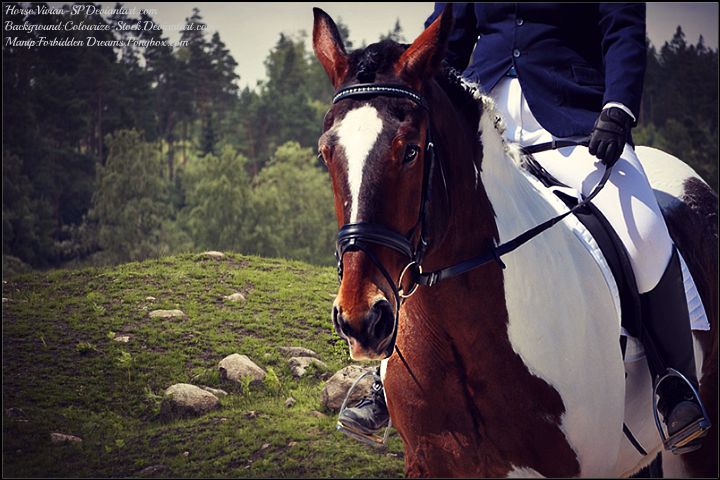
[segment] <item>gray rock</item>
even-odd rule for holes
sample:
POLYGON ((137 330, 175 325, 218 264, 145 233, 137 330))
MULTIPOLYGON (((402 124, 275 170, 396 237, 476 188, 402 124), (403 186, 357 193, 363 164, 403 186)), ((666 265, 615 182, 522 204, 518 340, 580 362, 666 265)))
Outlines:
POLYGON ((51 433, 51 443, 82 443, 82 438, 72 435, 57 433, 51 433))
POLYGON ((227 396, 228 394, 227 392, 221 389, 217 389, 205 386, 203 386, 199 388, 201 388, 206 391, 216 396, 220 395, 227 396))
MULTIPOLYGON (((339 411, 344 401, 349 390, 357 379, 365 372, 375 370, 376 366, 363 367, 351 365, 335 373, 326 383, 321 393, 321 400, 324 405, 332 410, 339 411)), ((371 386, 374 381, 374 375, 366 375, 354 388, 346 406, 347 407, 352 407, 364 396, 368 394, 371 386)))
POLYGON ((223 379, 238 383, 242 383, 243 378, 249 375, 253 377, 251 384, 256 385, 262 383, 267 373, 249 359, 246 355, 233 354, 220 361, 218 368, 223 379))
POLYGON ((168 468, 167 465, 161 464, 157 465, 153 465, 145 468, 136 474, 139 476, 146 476, 151 475, 162 472, 168 468))
POLYGON ((7 417, 12 418, 22 418, 26 417, 26 413, 21 409, 16 407, 12 407, 7 409, 5 413, 7 417))
POLYGON ((304 347, 297 347, 291 346, 293 347, 279 347, 279 349, 285 356, 290 357, 306 357, 319 358, 319 355, 315 352, 311 350, 304 347))
POLYGON ((246 301, 246 300, 245 296, 241 293, 237 292, 227 296, 222 297, 226 300, 237 302, 242 302, 246 301))
POLYGON ((172 386, 165 391, 165 398, 161 405, 160 416, 161 420, 168 420, 176 418, 183 418, 202 415, 212 411, 220 409, 220 400, 214 395, 196 386, 188 384, 180 383, 172 386))
POLYGON ((314 364, 318 367, 326 370, 329 368, 323 362, 316 358, 308 357, 294 357, 290 358, 288 362, 291 368, 292 372, 295 377, 301 377, 306 373, 306 369, 312 364, 314 364))
POLYGON ((171 318, 172 317, 182 317, 186 315, 180 310, 154 310, 149 313, 149 317, 171 318))

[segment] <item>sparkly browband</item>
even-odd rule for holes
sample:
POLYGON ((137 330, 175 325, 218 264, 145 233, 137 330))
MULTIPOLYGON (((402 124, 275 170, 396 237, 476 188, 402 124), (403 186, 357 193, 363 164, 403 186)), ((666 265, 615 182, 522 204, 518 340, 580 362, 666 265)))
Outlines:
POLYGON ((362 95, 369 95, 378 94, 402 96, 409 98, 428 110, 427 104, 420 94, 414 90, 401 85, 383 84, 359 84, 339 89, 335 94, 332 102, 333 104, 342 99, 348 97, 362 95))

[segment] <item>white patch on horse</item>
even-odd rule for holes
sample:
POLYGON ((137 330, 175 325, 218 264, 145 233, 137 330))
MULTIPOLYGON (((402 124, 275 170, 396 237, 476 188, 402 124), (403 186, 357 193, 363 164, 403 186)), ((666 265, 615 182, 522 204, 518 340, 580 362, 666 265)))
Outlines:
POLYGON ((383 123, 376 109, 369 105, 365 105, 357 109, 350 111, 340 123, 337 130, 340 145, 343 147, 347 161, 347 177, 352 200, 350 222, 353 223, 357 221, 359 210, 359 200, 364 168, 368 157, 383 127, 383 123))
POLYGON ((513 465, 513 470, 508 473, 507 478, 546 478, 540 474, 535 470, 531 468, 523 468, 517 467, 513 465))
MULTIPOLYGON (((515 352, 520 356, 530 372, 548 383, 559 393, 566 410, 560 427, 581 462, 581 476, 602 476, 605 458, 618 458, 620 442, 608 442, 597 446, 597 438, 620 438, 622 434, 624 395, 624 369, 619 346, 620 324, 614 300, 601 269, 572 229, 576 219, 569 217, 503 258, 507 268, 503 271, 508 318, 508 337, 515 352)), ((495 121, 493 103, 487 99, 480 126, 483 157, 481 178, 494 209, 501 243, 509 240, 566 210, 562 202, 519 167, 522 159, 516 146, 505 142, 500 133, 502 125, 495 121)), ((526 474, 525 470, 517 470, 515 474, 526 474)))
POLYGON ((691 167, 665 152, 647 146, 637 146, 636 151, 637 156, 656 195, 659 204, 662 209, 667 208, 680 200, 685 193, 684 184, 690 178, 702 179, 691 167))

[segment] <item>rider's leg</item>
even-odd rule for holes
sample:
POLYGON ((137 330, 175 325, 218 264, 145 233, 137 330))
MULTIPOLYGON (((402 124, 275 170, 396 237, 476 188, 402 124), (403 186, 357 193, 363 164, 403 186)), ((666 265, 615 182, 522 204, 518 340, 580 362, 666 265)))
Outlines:
MULTIPOLYGON (((643 305, 643 323, 648 333, 642 340, 647 349, 656 348, 666 366, 676 369, 686 377, 697 391, 698 384, 689 317, 679 261, 652 189, 633 149, 626 145, 621 158, 614 166, 608 182, 593 202, 606 217, 618 234, 628 252, 643 305)), ((539 124, 530 111, 517 79, 503 79, 491 93, 506 124, 506 137, 525 146, 549 141, 556 139, 539 124)), ((589 195, 604 173, 604 166, 583 147, 568 147, 563 149, 535 154, 535 158, 547 171, 563 183, 578 190, 585 196, 589 195)), ((659 389, 660 400, 659 409, 667 424, 670 436, 703 416, 687 384, 674 378, 662 382, 659 389)), ((695 441, 677 454, 699 447, 699 441, 695 441)), ((664 370, 656 369, 655 376, 664 376, 664 370)))
MULTIPOLYGON (((645 348, 656 347, 663 365, 650 366, 656 376, 663 377, 666 366, 677 370, 691 383, 694 389, 698 392, 697 370, 692 346, 693 340, 689 326, 689 316, 687 307, 680 262, 677 252, 673 250, 673 255, 662 278, 653 290, 641 295, 643 318, 643 324, 652 346, 648 346, 648 341, 643 341, 645 348)), ((658 410, 665 420, 669 438, 669 447, 677 454, 689 452, 700 448, 700 437, 704 436, 705 432, 697 434, 697 439, 678 447, 678 443, 683 443, 681 438, 671 438, 676 434, 695 422, 704 418, 699 401, 685 382, 676 377, 669 376, 661 382, 658 388, 659 395, 658 410)))
MULTIPOLYGON (((667 366, 682 373, 693 387, 698 390, 697 372, 694 355, 693 342, 680 262, 651 188, 633 150, 627 146, 623 155, 615 165, 608 182, 593 202, 609 221, 627 249, 641 297, 643 317, 642 322, 646 332, 641 339, 646 350, 656 349, 664 366, 650 365, 656 380, 665 375, 667 366)), ((584 147, 570 147, 562 151, 536 155, 537 161, 560 181, 589 195, 605 168, 592 158, 584 147)), ((661 383, 658 391, 660 398, 658 409, 667 424, 670 437, 703 417, 699 402, 686 383, 676 378, 669 378, 661 383)), ((677 453, 685 453, 701 447, 699 439, 673 451, 677 453)))
MULTIPOLYGON (((652 188, 632 147, 626 146, 622 156, 614 166, 608 182, 593 200, 593 204, 603 213, 615 230, 627 251, 633 268, 639 293, 644 294, 654 289, 662 277, 670 260, 673 250, 673 245, 652 188)), ((577 146, 535 154, 536 160, 551 174, 561 182, 579 191, 585 196, 589 195, 600 180, 604 172, 605 168, 596 157, 589 154, 587 147, 577 146)))
MULTIPOLYGON (((634 270, 640 293, 649 292, 660 280, 670 259, 672 251, 672 243, 652 189, 647 180, 645 173, 632 148, 626 146, 620 159, 615 165, 608 182, 593 202, 603 213, 616 230, 627 250, 634 270)), ((517 78, 505 77, 489 92, 504 122, 506 139, 527 146, 559 139, 542 127, 531 112, 517 78)), ((533 156, 546 170, 564 184, 578 190, 585 196, 589 195, 604 173, 604 167, 596 157, 590 155, 587 148, 578 146, 538 153, 533 156)))

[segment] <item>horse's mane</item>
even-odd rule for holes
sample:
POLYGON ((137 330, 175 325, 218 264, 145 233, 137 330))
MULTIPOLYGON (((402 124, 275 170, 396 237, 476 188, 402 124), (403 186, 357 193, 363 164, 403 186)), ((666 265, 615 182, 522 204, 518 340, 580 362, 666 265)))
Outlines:
POLYGON ((484 93, 482 86, 467 81, 461 74, 451 67, 446 66, 444 70, 435 76, 435 80, 446 93, 455 107, 460 111, 468 113, 473 122, 478 128, 478 137, 480 137, 483 124, 487 125, 488 122, 480 122, 484 117, 490 118, 494 132, 502 145, 502 149, 509 158, 520 168, 527 169, 527 163, 531 158, 524 154, 520 146, 505 139, 506 126, 496 107, 493 99, 484 93), (473 108, 477 113, 473 114, 473 108))
POLYGON ((482 109, 482 105, 479 101, 479 91, 478 86, 469 83, 465 81, 457 70, 449 66, 445 66, 443 70, 434 77, 435 81, 440 85, 457 109, 464 110, 470 106, 475 106, 479 114, 482 109))

